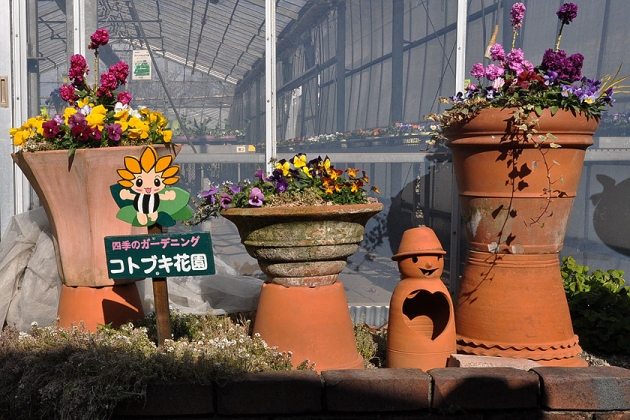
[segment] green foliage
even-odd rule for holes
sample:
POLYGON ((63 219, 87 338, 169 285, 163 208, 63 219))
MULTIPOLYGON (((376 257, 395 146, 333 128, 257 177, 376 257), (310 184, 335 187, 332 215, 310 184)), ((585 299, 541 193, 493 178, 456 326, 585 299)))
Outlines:
POLYGON ((620 270, 597 270, 590 272, 589 267, 578 265, 573 258, 568 256, 563 259, 561 270, 562 276, 575 331, 580 336, 580 344, 585 350, 608 354, 630 354, 630 324, 627 319, 630 314, 630 287, 625 285, 624 272, 620 270))
POLYGON ((355 338, 358 352, 364 360, 364 364, 365 368, 379 368, 384 366, 385 355, 386 351, 386 329, 376 329, 367 325, 363 322, 359 322, 354 327, 355 338))
POLYGON ((365 172, 355 168, 348 168, 344 171, 334 167, 327 156, 308 160, 305 154, 299 153, 289 160, 283 159, 271 162, 275 168, 272 173, 267 175, 263 170, 257 170, 254 175, 255 179, 253 182, 247 179, 234 183, 227 181, 218 186, 211 184, 209 189, 204 191, 199 195, 201 202, 195 203, 197 208, 193 219, 186 224, 198 224, 212 217, 218 217, 221 211, 230 208, 282 207, 307 206, 333 204, 337 205, 356 204, 364 204, 376 199, 368 196, 369 190, 379 194, 378 188, 369 184, 369 178, 365 172))
POLYGON ((141 400, 145 396, 147 384, 158 382, 182 382, 206 384, 227 378, 236 378, 243 373, 267 370, 291 370, 291 357, 268 346, 259 336, 249 336, 249 322, 236 322, 226 316, 200 316, 172 314, 174 339, 166 341, 162 347, 157 347, 152 338, 156 319, 150 318, 143 322, 149 327, 134 328, 131 323, 118 329, 103 325, 95 334, 76 327, 68 330, 51 327, 41 328, 34 326, 30 333, 19 332, 7 327, 0 336, 0 417, 15 419, 47 419, 51 418, 74 419, 100 419, 110 417, 116 405, 128 401, 141 400))

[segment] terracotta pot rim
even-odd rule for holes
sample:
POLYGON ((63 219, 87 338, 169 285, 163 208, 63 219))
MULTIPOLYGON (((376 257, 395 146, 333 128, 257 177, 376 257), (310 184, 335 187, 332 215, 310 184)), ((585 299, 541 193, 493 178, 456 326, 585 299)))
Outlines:
POLYGON ((229 218, 231 216, 247 216, 251 217, 278 216, 285 215, 311 217, 319 215, 342 214, 347 214, 352 213, 356 214, 365 213, 379 213, 383 208, 383 204, 379 202, 375 203, 356 204, 340 205, 326 205, 304 206, 295 206, 291 207, 287 206, 252 208, 231 208, 221 211, 221 215, 229 218))
MULTIPOLYGON (((444 135, 448 138, 447 145, 454 143, 458 144, 468 140, 466 136, 492 135, 497 137, 492 143, 497 144, 506 133, 507 122, 511 119, 514 112, 517 108, 484 108, 470 120, 452 125, 444 130, 444 135)), ((551 115, 550 109, 544 109, 542 117, 538 117, 532 111, 532 118, 538 118, 537 134, 571 134, 579 138, 580 135, 587 136, 592 136, 598 128, 599 122, 593 118, 588 119, 583 113, 576 115, 569 111, 559 110, 555 115, 551 115), (572 124, 567 124, 562 120, 570 119, 572 124)), ((534 147, 533 142, 517 141, 525 145, 529 144, 534 147)), ((553 139, 553 143, 561 143, 561 141, 553 139)), ((574 143, 570 140, 567 144, 574 143)), ((584 139, 587 143, 590 139, 584 139)))
MULTIPOLYGON (((123 150, 128 149, 135 149, 139 147, 144 147, 148 146, 172 148, 177 150, 181 149, 182 145, 174 143, 158 143, 160 144, 137 145, 113 146, 102 147, 94 148, 83 148, 75 150, 75 154, 94 153, 100 151, 108 151, 112 149, 119 149, 123 150)), ((26 151, 22 149, 11 153, 12 156, 16 155, 29 154, 51 154, 55 153, 68 155, 68 149, 51 150, 26 151)))

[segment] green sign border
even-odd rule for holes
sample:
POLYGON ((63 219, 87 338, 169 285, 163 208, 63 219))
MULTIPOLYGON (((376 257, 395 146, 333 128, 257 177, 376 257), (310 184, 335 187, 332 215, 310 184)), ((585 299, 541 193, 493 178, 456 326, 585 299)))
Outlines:
POLYGON ((109 277, 114 280, 121 279, 156 278, 165 277, 210 275, 215 274, 215 267, 210 232, 198 232, 196 233, 174 233, 116 236, 108 236, 104 238, 107 264, 109 277))

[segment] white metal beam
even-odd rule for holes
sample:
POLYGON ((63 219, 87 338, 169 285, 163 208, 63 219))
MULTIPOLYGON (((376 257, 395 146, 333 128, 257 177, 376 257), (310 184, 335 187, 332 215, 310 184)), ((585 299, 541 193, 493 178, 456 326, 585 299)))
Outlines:
POLYGON ((265 76, 266 116, 265 156, 267 167, 267 172, 271 173, 273 169, 269 162, 276 157, 276 15, 276 7, 275 0, 266 0, 265 13, 265 40, 266 44, 265 53, 265 76))

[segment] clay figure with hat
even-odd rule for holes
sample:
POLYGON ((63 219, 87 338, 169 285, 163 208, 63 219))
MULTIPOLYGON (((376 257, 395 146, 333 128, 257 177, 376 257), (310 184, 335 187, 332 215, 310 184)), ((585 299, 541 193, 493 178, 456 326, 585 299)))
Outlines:
POLYGON ((433 230, 425 226, 405 230, 403 234, 398 253, 391 258, 398 262, 401 280, 394 290, 391 299, 389 313, 386 362, 388 368, 419 368, 425 371, 434 368, 445 367, 450 355, 456 353, 456 336, 453 303, 449 292, 441 278, 443 272, 445 251, 433 230))

